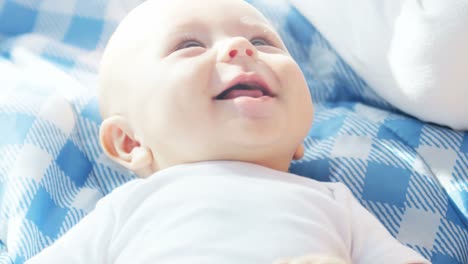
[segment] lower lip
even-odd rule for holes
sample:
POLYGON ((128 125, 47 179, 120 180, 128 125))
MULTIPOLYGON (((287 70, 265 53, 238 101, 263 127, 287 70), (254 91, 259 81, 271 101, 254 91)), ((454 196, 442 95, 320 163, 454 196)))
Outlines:
POLYGON ((252 118, 263 118, 270 117, 273 113, 272 104, 275 98, 268 96, 264 96, 256 98, 252 97, 241 96, 236 98, 232 99, 233 104, 239 113, 244 116, 252 118))

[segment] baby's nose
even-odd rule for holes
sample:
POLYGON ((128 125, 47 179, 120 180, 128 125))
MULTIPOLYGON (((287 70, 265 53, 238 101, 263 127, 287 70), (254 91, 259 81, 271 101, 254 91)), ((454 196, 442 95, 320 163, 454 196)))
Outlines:
POLYGON ((219 54, 219 60, 223 62, 228 62, 232 60, 237 57, 244 57, 242 56, 250 57, 256 60, 257 51, 254 45, 252 45, 250 41, 245 38, 241 37, 237 37, 230 40, 226 43, 222 49, 219 54))

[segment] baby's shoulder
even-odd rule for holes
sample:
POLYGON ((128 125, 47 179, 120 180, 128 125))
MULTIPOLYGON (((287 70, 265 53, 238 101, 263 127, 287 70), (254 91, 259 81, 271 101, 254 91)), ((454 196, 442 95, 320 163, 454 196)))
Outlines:
POLYGON ((294 176, 294 180, 295 182, 316 190, 331 198, 332 199, 337 200, 346 199, 353 195, 349 189, 346 185, 340 182, 324 182, 315 180, 307 177, 289 173, 294 176))
POLYGON ((140 189, 143 187, 142 179, 134 179, 121 185, 117 187, 100 199, 96 205, 96 208, 109 206, 112 207, 120 207, 125 204, 130 202, 133 200, 138 200, 139 197, 142 197, 142 193, 140 189))

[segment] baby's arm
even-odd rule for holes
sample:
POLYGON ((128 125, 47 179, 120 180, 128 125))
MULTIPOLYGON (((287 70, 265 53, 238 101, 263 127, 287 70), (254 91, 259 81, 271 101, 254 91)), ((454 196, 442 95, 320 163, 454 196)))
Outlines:
MULTIPOLYGON (((351 264, 339 259, 335 258, 326 256, 316 255, 307 255, 309 256, 305 256, 296 258, 285 259, 279 260, 274 262, 274 264, 351 264)), ((413 263, 406 263, 409 264, 423 264, 423 262, 415 262, 413 263)), ((379 261, 375 261, 376 263, 380 263, 379 261)))
POLYGON ((274 264, 349 264, 344 261, 340 259, 335 258, 322 255, 306 255, 308 256, 304 256, 296 258, 285 259, 279 260, 274 262, 274 264))
POLYGON ((344 185, 339 183, 330 183, 328 187, 337 203, 341 206, 345 215, 341 219, 343 226, 342 232, 349 233, 349 258, 346 260, 323 254, 314 254, 302 256, 285 256, 287 258, 274 262, 274 264, 349 264, 353 263, 368 264, 374 263, 403 264, 426 264, 431 262, 424 259, 421 255, 397 241, 377 219, 368 211, 364 208, 344 185))
POLYGON ((53 244, 26 262, 26 264, 30 264, 77 263, 108 263, 107 254, 111 238, 113 234, 116 219, 113 214, 112 208, 108 202, 104 201, 107 197, 102 199, 93 211, 81 220, 78 224, 73 227, 53 244))
POLYGON ((397 241, 379 221, 377 218, 364 208, 343 184, 338 184, 337 188, 333 189, 336 200, 343 204, 345 210, 349 210, 349 216, 347 220, 342 221, 350 221, 351 235, 351 249, 352 247, 351 257, 353 263, 381 263, 418 264, 425 264, 430 263, 415 251, 397 241))

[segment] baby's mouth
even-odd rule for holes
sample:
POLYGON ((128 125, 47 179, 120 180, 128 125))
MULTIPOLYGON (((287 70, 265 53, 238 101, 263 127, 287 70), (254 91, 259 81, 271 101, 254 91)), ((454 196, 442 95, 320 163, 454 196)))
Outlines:
POLYGON ((264 96, 273 97, 274 96, 269 89, 256 82, 247 82, 245 83, 240 83, 233 86, 225 90, 215 97, 215 100, 229 100, 244 96, 245 97, 259 98, 264 96))

